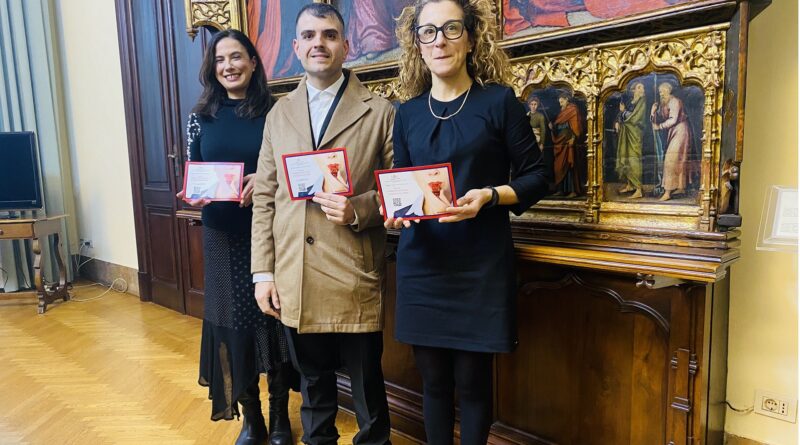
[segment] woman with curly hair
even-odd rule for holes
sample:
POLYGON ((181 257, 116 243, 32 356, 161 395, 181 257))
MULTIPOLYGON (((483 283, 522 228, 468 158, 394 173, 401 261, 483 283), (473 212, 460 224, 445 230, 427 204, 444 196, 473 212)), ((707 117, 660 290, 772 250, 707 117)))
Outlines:
POLYGON ((397 313, 395 334, 398 340, 413 346, 416 362, 423 379, 423 411, 428 444, 453 444, 454 396, 458 391, 461 420, 461 444, 486 444, 492 420, 492 354, 511 351, 516 345, 514 252, 508 210, 521 214, 546 194, 553 169, 543 162, 524 108, 511 89, 502 83, 508 67, 507 57, 498 46, 493 14, 489 0, 418 0, 413 7, 405 8, 399 19, 397 33, 403 52, 400 64, 400 82, 404 99, 396 115, 393 135, 395 167, 420 166, 448 162, 452 164, 456 191, 465 194, 445 210, 453 215, 411 224, 408 219, 388 217, 386 228, 402 229, 397 254, 397 313))

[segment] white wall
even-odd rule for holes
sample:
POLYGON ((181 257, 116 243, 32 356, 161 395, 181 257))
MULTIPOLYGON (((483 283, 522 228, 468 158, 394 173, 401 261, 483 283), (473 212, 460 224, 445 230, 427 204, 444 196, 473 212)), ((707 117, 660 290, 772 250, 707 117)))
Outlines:
POLYGON ((64 92, 66 120, 68 129, 77 213, 78 237, 92 240, 94 247, 88 254, 106 262, 138 269, 122 84, 114 0, 53 0, 55 5, 64 92))
MULTIPOLYGON (((742 167, 740 211, 743 216, 741 258, 732 268, 727 399, 737 407, 751 407, 754 403, 754 390, 762 389, 796 398, 798 393, 798 359, 797 254, 756 250, 762 206, 769 187, 773 185, 797 186, 798 140, 797 18, 798 8, 796 0, 776 0, 751 23, 747 86, 744 161, 742 167)), ((739 414, 728 409, 725 430, 732 434, 775 445, 797 445, 797 425, 755 414, 739 414)))

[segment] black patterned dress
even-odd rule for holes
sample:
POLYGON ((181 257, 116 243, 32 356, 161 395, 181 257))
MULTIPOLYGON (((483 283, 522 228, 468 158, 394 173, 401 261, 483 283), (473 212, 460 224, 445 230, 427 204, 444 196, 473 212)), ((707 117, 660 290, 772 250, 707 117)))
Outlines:
MULTIPOLYGON (((252 206, 240 207, 238 202, 213 202, 202 209, 205 297, 200 359, 199 384, 209 388, 209 397, 212 401, 212 420, 230 420, 239 415, 237 399, 262 373, 271 372, 291 362, 282 325, 279 321, 262 313, 254 298, 254 286, 250 271, 252 206)), ((244 162, 244 175, 255 173, 265 117, 249 119, 237 117, 235 110, 241 101, 227 99, 214 119, 191 114, 187 127, 189 161, 222 162, 244 162)))

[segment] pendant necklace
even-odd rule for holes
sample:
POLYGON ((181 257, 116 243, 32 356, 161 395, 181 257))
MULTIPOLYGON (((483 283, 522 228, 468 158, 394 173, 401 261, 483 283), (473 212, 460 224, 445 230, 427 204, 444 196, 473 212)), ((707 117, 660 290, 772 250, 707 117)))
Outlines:
POLYGON ((431 114, 436 118, 440 120, 447 120, 458 114, 464 106, 469 95, 471 89, 471 85, 466 93, 465 97, 460 107, 453 113, 449 115, 445 116, 438 116, 433 110, 431 101, 432 91, 429 91, 428 103, 431 114))

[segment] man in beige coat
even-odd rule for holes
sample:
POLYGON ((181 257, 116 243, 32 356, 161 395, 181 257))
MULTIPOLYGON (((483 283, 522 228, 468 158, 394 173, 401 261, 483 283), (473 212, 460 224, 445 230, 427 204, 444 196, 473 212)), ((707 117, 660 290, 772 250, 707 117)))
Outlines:
POLYGON ((253 196, 252 249, 252 270, 256 284, 255 298, 264 313, 280 318, 286 328, 294 363, 301 373, 303 442, 311 445, 336 444, 339 436, 335 426, 337 407, 336 370, 345 367, 350 375, 359 433, 354 437, 354 444, 389 444, 389 415, 381 367, 383 312, 382 291, 385 237, 373 171, 392 165, 392 130, 394 111, 390 103, 367 90, 354 75, 341 69, 349 46, 344 37, 344 22, 336 9, 326 4, 314 3, 303 8, 298 16, 294 51, 307 73, 296 89, 278 101, 267 117, 253 196), (349 197, 320 192, 310 201, 291 201, 281 157, 284 154, 340 147, 346 148, 354 194, 349 197))

